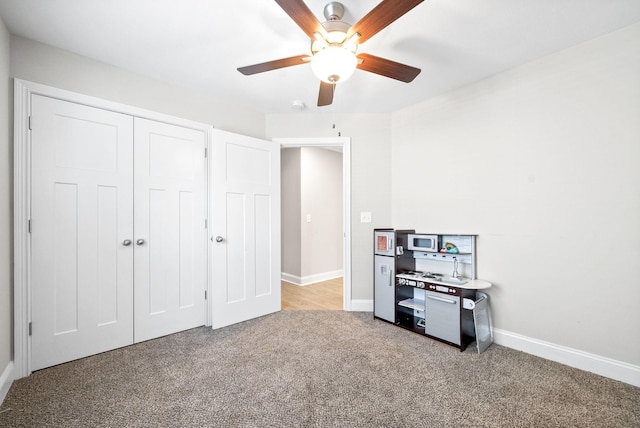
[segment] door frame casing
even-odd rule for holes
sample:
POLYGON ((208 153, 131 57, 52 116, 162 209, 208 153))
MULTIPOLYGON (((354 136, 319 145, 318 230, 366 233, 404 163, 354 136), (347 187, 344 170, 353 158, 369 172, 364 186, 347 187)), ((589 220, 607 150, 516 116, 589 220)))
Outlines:
MULTIPOLYGON (((14 192, 14 271, 13 286, 14 330, 13 341, 14 347, 13 364, 15 380, 31 375, 31 343, 29 333, 29 325, 31 318, 31 245, 29 231, 29 224, 31 208, 31 177, 30 160, 31 154, 30 127, 31 95, 39 95, 165 123, 203 131, 205 135, 205 146, 208 150, 211 143, 213 126, 103 99, 20 79, 14 79, 14 140, 13 144, 14 154, 13 164, 14 192)), ((205 325, 211 325, 211 306, 208 299, 205 303, 205 325)), ((205 162, 205 181, 206 197, 208 197, 208 162, 205 162)), ((208 279, 205 285, 208 297, 211 295, 208 279)), ((202 216, 208 220, 206 209, 202 216)), ((208 237, 208 229, 202 230, 208 237)), ((207 265, 207 278, 209 274, 207 265)), ((208 206, 207 200, 204 207, 208 206)))
POLYGON ((342 149, 342 170, 343 226, 343 310, 348 311, 352 311, 351 259, 351 207, 350 188, 351 168, 350 151, 351 139, 348 137, 328 137, 326 138, 273 138, 272 141, 280 144, 281 148, 315 147, 316 148, 338 147, 342 149))

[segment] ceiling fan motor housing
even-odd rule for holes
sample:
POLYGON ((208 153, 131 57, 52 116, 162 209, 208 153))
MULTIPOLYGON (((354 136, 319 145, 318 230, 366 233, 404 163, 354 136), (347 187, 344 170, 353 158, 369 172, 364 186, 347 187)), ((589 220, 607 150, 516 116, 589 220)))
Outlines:
POLYGON ((324 8, 323 13, 327 21, 322 23, 323 26, 328 34, 328 38, 327 42, 330 44, 339 44, 344 42, 347 33, 351 27, 351 24, 341 21, 344 15, 345 9, 343 4, 338 2, 329 2, 324 8))
POLYGON ((329 2, 324 8, 323 13, 325 17, 328 21, 336 21, 334 20, 340 21, 344 15, 345 9, 342 3, 336 2, 329 2))

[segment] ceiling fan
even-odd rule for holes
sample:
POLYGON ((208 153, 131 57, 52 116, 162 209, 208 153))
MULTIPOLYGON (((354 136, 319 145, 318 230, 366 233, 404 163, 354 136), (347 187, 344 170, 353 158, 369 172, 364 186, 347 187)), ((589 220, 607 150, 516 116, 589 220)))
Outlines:
POLYGON ((251 75, 286 67, 310 63, 314 72, 321 80, 318 101, 318 107, 332 104, 336 84, 347 79, 356 68, 404 82, 409 83, 420 73, 420 69, 366 53, 355 53, 360 45, 425 0, 384 0, 354 25, 342 21, 344 6, 338 2, 329 2, 324 9, 324 15, 327 21, 321 24, 302 0, 274 0, 311 39, 311 54, 295 56, 237 68, 243 75, 251 75))

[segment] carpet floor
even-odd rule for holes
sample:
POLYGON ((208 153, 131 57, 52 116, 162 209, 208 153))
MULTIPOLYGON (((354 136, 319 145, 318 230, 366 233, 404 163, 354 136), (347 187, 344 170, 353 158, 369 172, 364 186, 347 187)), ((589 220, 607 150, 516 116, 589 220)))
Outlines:
POLYGON ((592 374, 494 344, 479 356, 471 346, 465 352, 372 318, 372 314, 334 311, 285 311, 217 330, 202 327, 38 371, 29 377, 15 381, 0 409, 0 426, 7 427, 613 427, 640 427, 640 388, 592 374))

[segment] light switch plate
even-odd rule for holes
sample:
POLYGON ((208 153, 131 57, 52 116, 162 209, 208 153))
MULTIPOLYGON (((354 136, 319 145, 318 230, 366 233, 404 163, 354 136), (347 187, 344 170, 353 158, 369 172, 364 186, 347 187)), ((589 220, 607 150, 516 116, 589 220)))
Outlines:
POLYGON ((371 212, 362 212, 361 211, 360 216, 361 223, 371 223, 372 221, 372 216, 371 212))

